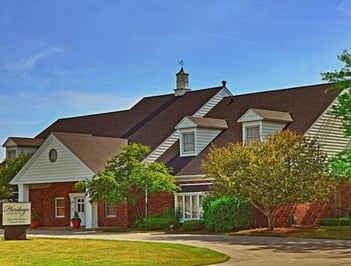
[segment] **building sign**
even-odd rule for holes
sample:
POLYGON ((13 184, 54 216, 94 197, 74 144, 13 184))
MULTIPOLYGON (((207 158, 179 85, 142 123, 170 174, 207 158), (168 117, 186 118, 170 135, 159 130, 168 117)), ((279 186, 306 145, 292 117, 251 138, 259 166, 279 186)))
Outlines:
POLYGON ((16 225, 29 225, 31 222, 31 203, 22 203, 24 202, 19 203, 15 203, 11 202, 13 203, 3 203, 2 206, 2 224, 3 226, 16 225))

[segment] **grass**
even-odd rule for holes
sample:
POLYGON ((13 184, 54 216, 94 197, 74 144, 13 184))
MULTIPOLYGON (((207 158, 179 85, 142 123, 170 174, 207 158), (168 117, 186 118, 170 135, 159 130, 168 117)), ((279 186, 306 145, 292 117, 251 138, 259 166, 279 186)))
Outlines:
POLYGON ((240 235, 265 236, 293 237, 298 238, 307 238, 328 239, 351 240, 351 226, 321 226, 317 228, 298 228, 300 227, 292 228, 277 228, 273 231, 268 231, 265 229, 256 229, 252 230, 240 231, 233 234, 240 235))
POLYGON ((226 255, 204 248, 200 248, 178 244, 123 241, 102 240, 60 239, 36 238, 24 241, 0 241, 0 265, 4 265, 8 266, 15 265, 62 265, 66 266, 71 265, 169 265, 201 265, 212 264, 222 262, 228 259, 226 255))

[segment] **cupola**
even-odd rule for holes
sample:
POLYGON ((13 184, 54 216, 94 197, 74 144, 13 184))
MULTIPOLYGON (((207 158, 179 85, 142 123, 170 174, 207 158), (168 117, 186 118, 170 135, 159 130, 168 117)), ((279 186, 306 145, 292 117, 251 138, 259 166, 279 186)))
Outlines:
POLYGON ((190 91, 189 84, 189 78, 188 80, 189 74, 184 71, 183 67, 182 66, 180 70, 176 75, 176 83, 175 96, 181 96, 185 94, 186 92, 190 91))

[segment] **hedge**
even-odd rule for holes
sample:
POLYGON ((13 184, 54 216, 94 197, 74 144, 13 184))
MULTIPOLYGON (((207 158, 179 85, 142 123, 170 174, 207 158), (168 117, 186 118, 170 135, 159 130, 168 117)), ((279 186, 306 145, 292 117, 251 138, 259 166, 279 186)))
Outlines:
POLYGON ((182 227, 184 231, 197 231, 205 229, 205 224, 203 220, 188 220, 183 222, 182 227))
POLYGON ((145 218, 143 221, 142 226, 144 229, 151 230, 159 230, 168 229, 171 227, 169 226, 178 222, 174 219, 170 218, 152 217, 149 217, 151 218, 145 218))
POLYGON ((322 226, 336 226, 351 225, 351 218, 347 217, 342 217, 340 218, 321 218, 319 221, 319 225, 322 226))

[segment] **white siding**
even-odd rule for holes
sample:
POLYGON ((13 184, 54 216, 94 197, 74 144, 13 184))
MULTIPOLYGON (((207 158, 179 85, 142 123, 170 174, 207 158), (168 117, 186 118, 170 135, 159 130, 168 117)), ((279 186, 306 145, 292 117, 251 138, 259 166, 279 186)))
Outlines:
POLYGON ((198 117, 203 117, 215 106, 225 97, 232 96, 232 95, 228 89, 224 87, 223 89, 222 89, 215 95, 204 105, 197 111, 191 116, 198 117))
POLYGON ((39 149, 35 147, 17 147, 17 156, 21 154, 22 153, 26 154, 29 153, 35 153, 36 149, 37 150, 39 149))
POLYGON ((42 148, 33 157, 28 163, 30 163, 23 172, 20 172, 19 179, 15 180, 19 183, 44 183, 59 182, 83 180, 86 178, 91 178, 94 173, 85 165, 71 152, 60 142, 55 137, 51 136, 42 148), (56 149, 58 154, 57 159, 54 163, 49 160, 49 151, 52 149, 56 149))
POLYGON ((216 129, 210 129, 198 128, 196 131, 196 138, 195 136, 196 144, 196 150, 197 154, 198 154, 210 144, 211 144, 214 139, 222 132, 222 130, 216 129))
POLYGON ((342 124, 340 120, 335 118, 329 111, 325 111, 321 116, 310 128, 305 135, 311 137, 315 137, 318 139, 322 149, 329 155, 327 156, 332 156, 340 152, 346 148, 350 144, 348 140, 344 135, 342 124))
POLYGON ((258 121, 262 120, 263 118, 253 111, 251 110, 247 111, 239 120, 239 122, 243 122, 258 121))
POLYGON ((268 121, 262 121, 261 134, 261 140, 263 141, 267 140, 267 138, 275 133, 284 129, 287 124, 285 123, 274 122, 268 121))
POLYGON ((180 123, 177 125, 181 124, 181 128, 193 128, 197 127, 197 124, 196 124, 189 119, 187 118, 183 118, 185 119, 182 119, 181 123, 180 123))

